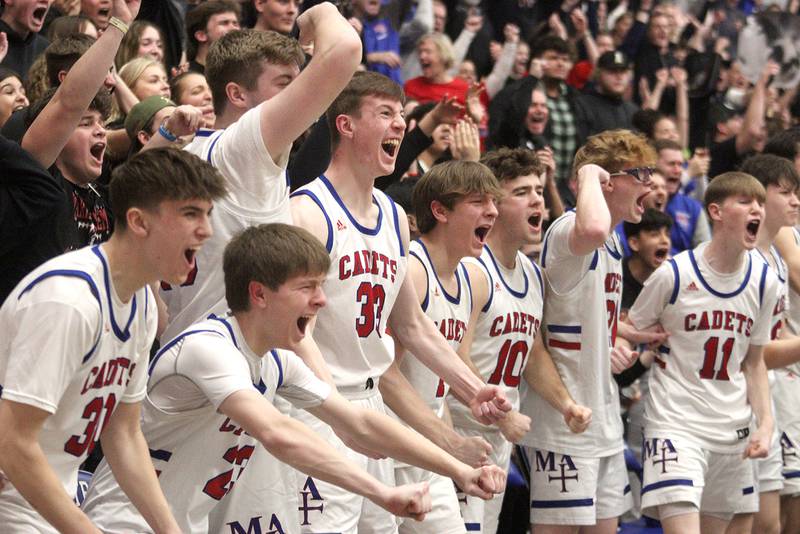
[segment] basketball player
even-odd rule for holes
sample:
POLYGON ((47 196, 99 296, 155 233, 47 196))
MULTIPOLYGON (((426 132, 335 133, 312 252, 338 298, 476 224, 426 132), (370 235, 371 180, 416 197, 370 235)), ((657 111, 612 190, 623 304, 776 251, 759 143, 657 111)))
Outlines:
POLYGON ((223 274, 221 268, 222 252, 231 237, 248 226, 271 222, 291 222, 288 199, 289 185, 285 171, 292 142, 322 115, 333 100, 346 85, 359 62, 361 45, 359 36, 331 3, 324 2, 304 12, 296 21, 300 31, 300 43, 314 43, 314 55, 307 67, 300 71, 306 58, 297 40, 276 33, 251 30, 233 30, 212 45, 207 59, 206 71, 213 98, 216 117, 215 130, 201 130, 186 149, 217 167, 229 184, 230 194, 221 201, 211 220, 216 234, 198 258, 197 269, 182 287, 162 286, 162 297, 168 306, 170 322, 162 339, 169 340, 190 325, 212 313, 225 313, 223 274))
MULTIPOLYGON (((328 249, 333 262, 324 286, 331 305, 320 312, 313 336, 326 360, 336 386, 342 394, 361 405, 383 411, 383 402, 377 389, 381 376, 394 359, 383 340, 387 326, 391 328, 393 337, 446 381, 480 418, 488 422, 499 419, 508 409, 508 402, 497 388, 487 386, 472 374, 420 308, 412 281, 406 278, 408 242, 408 226, 405 213, 381 192, 373 188, 375 177, 391 174, 405 125, 402 115, 403 89, 387 78, 375 73, 357 73, 328 111, 333 151, 331 164, 324 175, 298 191, 292 201, 293 216, 297 224, 310 230, 328 249)), ((303 527, 304 532, 396 533, 395 520, 366 504, 362 513, 362 499, 308 478, 304 486, 314 483, 320 496, 326 500, 324 509, 313 515, 303 527)), ((393 468, 391 462, 355 454, 354 460, 379 473, 380 480, 392 480, 393 468)), ((335 439, 319 421, 309 420, 309 425, 335 439)), ((418 395, 410 387, 407 395, 418 395)))
MULTIPOLYGON (((786 337, 782 328, 785 323, 789 296, 788 273, 786 264, 773 244, 775 236, 784 227, 792 228, 797 222, 800 205, 796 193, 800 181, 794 165, 787 159, 769 154, 758 154, 747 159, 739 170, 756 178, 765 187, 764 218, 759 228, 757 246, 753 249, 755 257, 767 263, 778 279, 776 305, 771 313, 770 340, 786 337)), ((783 488, 781 444, 781 417, 775 412, 776 372, 770 369, 768 375, 775 425, 767 457, 753 462, 755 481, 754 491, 743 497, 742 507, 731 522, 727 530, 729 534, 771 533, 780 531, 780 492, 783 488)))
POLYGON ((737 171, 716 176, 705 191, 705 206, 713 228, 711 241, 675 256, 652 274, 627 316, 636 329, 659 323, 670 333, 650 374, 644 435, 642 513, 659 517, 666 534, 691 534, 724 532, 734 513, 739 510, 743 492, 753 491, 753 469, 747 458, 764 458, 768 454, 773 430, 767 375, 762 353, 769 339, 772 313, 777 301, 778 280, 767 264, 750 253, 757 245, 759 228, 763 224, 765 189, 754 177, 737 171), (758 425, 753 432, 749 427, 753 415, 758 425))
POLYGON ((528 395, 524 411, 536 424, 524 440, 531 464, 531 519, 536 533, 574 533, 580 525, 583 532, 615 534, 619 516, 632 506, 623 454, 623 435, 617 387, 611 372, 611 360, 616 339, 622 280, 621 247, 614 229, 621 221, 638 222, 644 211, 643 201, 650 191, 649 179, 655 154, 644 138, 625 130, 611 130, 592 136, 576 153, 574 165, 578 189, 576 209, 566 213, 552 223, 544 238, 541 263, 546 275, 547 309, 542 327, 548 349, 563 381, 578 403, 591 409, 592 423, 584 433, 577 435, 561 423, 563 415, 535 391, 528 395))
POLYGON ((224 195, 224 182, 212 167, 190 154, 162 148, 135 157, 114 172, 110 193, 117 225, 108 243, 59 256, 43 264, 22 280, 0 309, 0 429, 0 469, 10 481, 0 492, 0 522, 3 532, 100 532, 72 502, 77 486, 78 468, 99 440, 120 485, 154 532, 180 532, 159 487, 139 424, 140 402, 145 394, 147 359, 155 335, 157 315, 153 294, 145 284, 157 279, 180 285, 194 266, 194 256, 211 234, 209 219, 211 201, 224 195))
MULTIPOLYGON (((467 336, 460 352, 478 377, 503 389, 514 410, 495 427, 489 427, 475 420, 462 405, 454 402, 450 404, 454 426, 459 433, 469 436, 481 436, 492 445, 491 461, 504 469, 508 467, 512 444, 519 441, 530 429, 530 418, 520 413, 519 389, 522 374, 550 400, 558 403, 566 418, 579 427, 588 424, 590 411, 577 405, 569 397, 545 350, 534 355, 534 346, 542 315, 544 284, 538 267, 520 252, 522 248, 536 242, 540 235, 544 209, 541 178, 545 170, 534 152, 520 148, 499 150, 486 154, 482 161, 500 181, 503 195, 498 204, 498 217, 492 230, 487 237, 477 260, 466 259, 474 300, 467 336), (560 387, 559 400, 542 389, 545 385, 553 391, 560 387)), ((496 533, 503 497, 499 495, 484 503, 464 495, 459 499, 465 526, 469 532, 496 533)))
MULTIPOLYGON (((457 351, 466 332, 473 303, 471 281, 461 260, 465 256, 478 256, 481 250, 481 237, 490 231, 497 214, 495 202, 502 193, 492 172, 480 163, 469 161, 451 161, 434 166, 420 178, 414 189, 414 202, 417 227, 422 235, 410 243, 408 275, 413 281, 417 299, 424 312, 434 323, 452 348, 457 351)), ((462 534, 466 531, 460 512, 453 481, 417 467, 395 462, 395 476, 397 483, 429 482, 432 510, 422 522, 404 521, 399 528, 401 533, 462 534)), ((443 420, 448 385, 412 354, 405 351, 399 343, 395 343, 395 362, 424 402, 422 407, 412 405, 408 397, 395 399, 391 395, 398 389, 382 387, 393 377, 389 371, 382 376, 381 391, 387 403, 405 409, 431 412, 448 435, 453 434, 455 439, 473 440, 486 447, 480 452, 492 450, 482 438, 465 438, 457 434, 443 420)), ((481 462, 488 462, 488 455, 481 462)))
MULTIPOLYGON (((497 486, 502 488, 503 472, 496 466, 474 469, 452 459, 424 439, 378 412, 355 408, 310 371, 295 354, 273 348, 293 349, 304 336, 307 324, 326 303, 321 284, 330 262, 325 248, 308 232, 293 226, 275 223, 248 229, 229 243, 224 258, 226 297, 231 313, 195 324, 165 347, 151 364, 143 430, 148 441, 162 488, 183 532, 209 532, 208 514, 233 485, 253 453, 256 440, 263 444, 276 469, 280 460, 370 499, 396 515, 422 518, 430 508, 425 483, 389 488, 346 459, 303 424, 280 413, 270 404, 276 392, 318 415, 342 433, 380 452, 408 460, 464 481, 473 493, 486 496, 497 486)), ((116 484, 108 464, 101 463, 82 506, 104 531, 139 531, 147 527, 116 484)), ((262 501, 259 515, 237 518, 212 530, 296 531, 296 504, 269 499, 262 501)), ((270 476, 264 483, 276 483, 270 476)))

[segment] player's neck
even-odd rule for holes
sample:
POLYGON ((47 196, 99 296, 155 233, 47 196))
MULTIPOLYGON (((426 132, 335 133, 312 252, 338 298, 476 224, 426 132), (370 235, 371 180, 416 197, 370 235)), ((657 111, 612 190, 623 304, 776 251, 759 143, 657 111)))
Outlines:
POLYGON ((274 347, 274 343, 270 342, 268 334, 264 332, 264 326, 265 318, 257 316, 257 313, 251 312, 242 312, 238 313, 234 313, 234 315, 247 345, 255 355, 262 356, 274 347))
POLYGON ((230 126, 240 119, 247 110, 242 110, 233 106, 230 102, 228 102, 224 112, 216 116, 214 125, 214 129, 224 129, 230 126))
POLYGON ((334 187, 337 193, 350 212, 359 217, 368 217, 373 210, 372 198, 375 176, 370 176, 370 172, 364 172, 358 164, 351 164, 347 156, 337 152, 333 157, 330 165, 325 172, 325 176, 334 187))
POLYGON ((436 272, 441 280, 454 279, 454 275, 459 262, 463 256, 461 253, 455 252, 447 246, 450 241, 445 231, 440 231, 438 226, 428 233, 420 236, 420 240, 424 243, 431 261, 436 272))
POLYGON ((782 227, 779 222, 771 221, 767 215, 759 228, 757 238, 757 247, 763 252, 768 252, 777 234, 781 229, 782 227))
POLYGON ((122 302, 127 303, 133 296, 135 292, 142 288, 145 284, 156 282, 158 277, 155 269, 150 266, 139 248, 122 234, 115 232, 107 243, 100 245, 108 261, 108 266, 113 287, 122 302))
POLYGON ((723 239, 715 239, 712 235, 712 239, 703 251, 703 256, 705 260, 714 271, 725 274, 737 272, 742 267, 746 252, 742 247, 723 239))
POLYGON ((517 253, 521 250, 522 246, 505 239, 502 230, 495 226, 487 238, 487 245, 495 258, 501 265, 507 269, 511 270, 516 267, 516 263, 517 253))

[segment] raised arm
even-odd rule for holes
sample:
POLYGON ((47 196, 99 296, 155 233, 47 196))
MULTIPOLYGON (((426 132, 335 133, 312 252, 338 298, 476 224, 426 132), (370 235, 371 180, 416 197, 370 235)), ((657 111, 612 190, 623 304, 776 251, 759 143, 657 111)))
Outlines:
POLYGON ((754 149, 759 139, 762 139, 765 134, 765 117, 767 93, 767 88, 773 76, 779 73, 780 69, 779 65, 773 61, 769 60, 759 77, 750 98, 750 101, 746 110, 743 125, 741 130, 736 136, 736 152, 739 154, 744 154, 754 149))
POLYGON ((350 80, 361 60, 361 43, 360 38, 348 21, 340 15, 334 4, 325 1, 304 12, 297 20, 301 44, 314 44, 314 56, 295 80, 283 90, 261 106, 261 132, 267 150, 276 161, 279 154, 289 150, 291 144, 296 139, 321 116, 350 80))
POLYGON ((34 156, 41 165, 47 168, 51 167, 78 124, 82 116, 101 87, 110 69, 113 65, 115 55, 129 24, 132 22, 139 10, 140 0, 114 0, 112 8, 112 20, 117 19, 121 24, 110 24, 101 36, 73 66, 67 74, 63 82, 51 100, 28 129, 22 141, 22 147, 34 156))
POLYGON ((611 216, 603 192, 609 185, 610 178, 608 172, 596 165, 590 164, 579 168, 577 175, 577 192, 575 224, 569 235, 569 249, 575 256, 582 256, 588 254, 603 245, 611 231, 611 216))

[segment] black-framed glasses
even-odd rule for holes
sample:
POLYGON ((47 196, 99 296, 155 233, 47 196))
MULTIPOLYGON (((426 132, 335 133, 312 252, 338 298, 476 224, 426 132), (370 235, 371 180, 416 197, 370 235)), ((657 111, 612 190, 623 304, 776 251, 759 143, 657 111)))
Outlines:
POLYGON ((649 183, 653 175, 656 171, 656 169, 652 167, 634 167, 636 168, 623 169, 617 172, 611 173, 610 172, 609 177, 629 175, 639 182, 645 184, 649 183))

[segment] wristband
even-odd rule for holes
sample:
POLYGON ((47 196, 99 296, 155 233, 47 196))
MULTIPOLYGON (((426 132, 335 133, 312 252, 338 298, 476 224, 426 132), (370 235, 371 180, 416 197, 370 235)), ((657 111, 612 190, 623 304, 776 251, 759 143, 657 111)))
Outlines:
POLYGON ((109 25, 113 26, 122 32, 123 36, 127 33, 129 28, 127 24, 121 20, 116 17, 112 16, 109 20, 109 25))
POLYGON ((169 141, 171 142, 175 142, 178 138, 171 132, 166 128, 164 124, 163 124, 159 126, 158 133, 163 137, 169 141))

